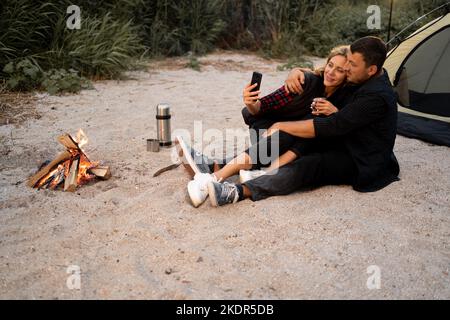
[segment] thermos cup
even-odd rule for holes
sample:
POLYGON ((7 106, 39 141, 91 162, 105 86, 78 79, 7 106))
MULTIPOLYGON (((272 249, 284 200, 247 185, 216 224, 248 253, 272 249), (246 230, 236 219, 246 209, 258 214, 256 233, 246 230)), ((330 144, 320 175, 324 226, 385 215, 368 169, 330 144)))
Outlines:
POLYGON ((159 142, 160 146, 172 146, 171 133, 171 127, 170 123, 171 119, 170 106, 166 103, 161 103, 157 105, 156 120, 157 118, 157 138, 159 142))

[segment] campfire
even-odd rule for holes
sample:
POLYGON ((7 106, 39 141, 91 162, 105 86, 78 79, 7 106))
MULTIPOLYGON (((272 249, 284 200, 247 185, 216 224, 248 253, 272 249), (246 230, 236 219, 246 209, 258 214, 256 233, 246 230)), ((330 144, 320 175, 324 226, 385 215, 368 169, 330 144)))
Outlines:
POLYGON ((76 139, 69 134, 64 134, 57 139, 67 149, 58 155, 53 161, 44 163, 35 175, 29 178, 28 186, 33 188, 54 190, 60 188, 65 191, 74 192, 78 186, 85 184, 93 179, 98 178, 105 180, 111 177, 110 169, 106 166, 100 166, 98 161, 91 162, 81 147, 87 144, 88 140, 84 132, 80 129, 77 134, 76 139))

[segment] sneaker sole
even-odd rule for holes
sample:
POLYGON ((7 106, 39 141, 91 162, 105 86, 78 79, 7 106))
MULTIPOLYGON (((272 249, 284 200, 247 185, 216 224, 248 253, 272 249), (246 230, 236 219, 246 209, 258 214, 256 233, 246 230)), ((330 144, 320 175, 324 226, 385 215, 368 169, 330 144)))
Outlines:
POLYGON ((178 136, 175 138, 175 142, 177 150, 178 155, 181 159, 184 167, 186 168, 190 176, 193 177, 196 173, 200 173, 201 172, 195 163, 194 159, 192 157, 186 144, 182 138, 182 137, 178 136))
POLYGON ((211 205, 214 207, 218 207, 218 204, 215 192, 214 184, 213 182, 209 182, 207 186, 208 188, 208 192, 210 200, 211 205))
POLYGON ((187 187, 188 191, 188 194, 192 204, 195 208, 197 208, 206 201, 206 198, 202 201, 199 196, 198 198, 196 195, 196 194, 191 187, 192 184, 190 183, 189 182, 187 187))
POLYGON ((239 180, 241 184, 243 184, 249 180, 247 180, 245 179, 243 175, 243 174, 240 173, 239 176, 239 180))
POLYGON ((260 175, 255 177, 245 177, 245 174, 243 174, 239 173, 239 180, 241 184, 244 184, 249 181, 260 177, 264 175, 260 175))

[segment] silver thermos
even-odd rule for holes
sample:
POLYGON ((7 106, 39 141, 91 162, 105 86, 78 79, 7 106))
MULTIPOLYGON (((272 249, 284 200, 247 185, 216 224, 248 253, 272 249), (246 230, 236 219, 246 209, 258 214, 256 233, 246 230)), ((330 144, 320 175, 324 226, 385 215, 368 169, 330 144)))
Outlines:
POLYGON ((170 123, 171 119, 170 106, 166 103, 161 103, 157 105, 157 111, 156 115, 157 123, 157 138, 159 141, 160 146, 172 146, 171 133, 171 127, 170 123))

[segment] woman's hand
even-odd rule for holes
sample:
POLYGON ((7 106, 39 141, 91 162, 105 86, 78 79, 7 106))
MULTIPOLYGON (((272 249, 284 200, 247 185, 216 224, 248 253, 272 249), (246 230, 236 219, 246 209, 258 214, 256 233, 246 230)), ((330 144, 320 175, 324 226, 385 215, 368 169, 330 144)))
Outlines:
POLYGON ((253 89, 257 86, 256 82, 254 85, 249 84, 244 88, 243 95, 243 101, 245 105, 248 109, 251 114, 256 114, 259 112, 260 106, 259 95, 261 91, 250 91, 253 89))
POLYGON ((311 106, 313 115, 323 115, 328 116, 334 113, 338 112, 338 110, 332 103, 327 100, 323 98, 315 98, 312 103, 311 106))

